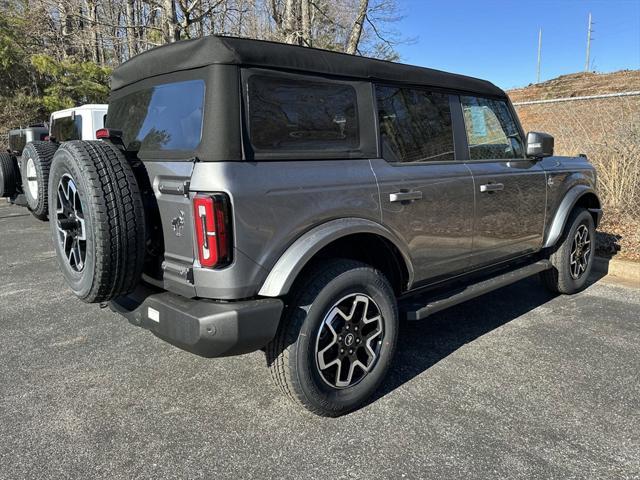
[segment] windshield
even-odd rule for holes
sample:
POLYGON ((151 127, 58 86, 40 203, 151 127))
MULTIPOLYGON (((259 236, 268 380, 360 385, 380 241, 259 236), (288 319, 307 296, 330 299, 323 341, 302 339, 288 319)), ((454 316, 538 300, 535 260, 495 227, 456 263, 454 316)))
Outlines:
POLYGON ((202 131, 203 107, 205 86, 203 80, 192 80, 160 85, 134 92, 110 102, 105 127, 121 130, 123 134, 123 140, 127 150, 194 150, 200 143, 202 131))

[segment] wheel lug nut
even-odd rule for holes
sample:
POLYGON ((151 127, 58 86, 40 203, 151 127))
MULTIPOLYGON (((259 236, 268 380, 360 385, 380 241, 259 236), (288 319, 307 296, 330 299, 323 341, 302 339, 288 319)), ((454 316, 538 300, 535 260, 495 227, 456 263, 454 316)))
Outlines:
POLYGON ((346 330, 349 330, 350 328, 350 327, 348 324, 346 327, 346 330))
POLYGON ((342 336, 339 336, 338 339, 338 341, 342 341, 342 336))
POLYGON ((344 349, 340 349, 340 353, 343 354, 344 353, 344 349))
POLYGON ((350 349, 349 352, 349 354, 353 354, 353 349, 350 349))
POLYGON ((358 326, 355 326, 354 329, 356 331, 358 331, 358 326))
POLYGON ((356 343, 360 343, 360 339, 358 339, 360 338, 356 339, 356 343))

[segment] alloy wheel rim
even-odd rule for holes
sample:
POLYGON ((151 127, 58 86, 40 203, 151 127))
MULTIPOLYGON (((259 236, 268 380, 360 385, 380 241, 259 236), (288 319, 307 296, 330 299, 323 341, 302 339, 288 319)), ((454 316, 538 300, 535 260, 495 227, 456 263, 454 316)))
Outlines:
POLYGON ((589 230, 586 225, 582 224, 577 229, 573 239, 570 258, 570 272, 573 279, 578 279, 586 272, 591 253, 591 240, 589 230))
POLYGON ((35 166, 35 163, 32 158, 28 158, 26 166, 27 184, 28 189, 31 196, 34 200, 38 200, 38 189, 37 174, 35 166))
POLYGON ((365 294, 355 293, 343 297, 330 308, 319 329, 316 340, 315 357, 318 371, 323 381, 328 385, 337 389, 344 389, 355 385, 363 380, 372 370, 378 360, 384 336, 384 328, 383 319, 380 308, 372 298, 365 294))
POLYGON ((64 254, 69 266, 73 271, 80 272, 84 269, 86 258, 86 232, 84 215, 81 202, 75 181, 69 174, 64 174, 58 183, 56 203, 56 220, 59 244, 64 254))

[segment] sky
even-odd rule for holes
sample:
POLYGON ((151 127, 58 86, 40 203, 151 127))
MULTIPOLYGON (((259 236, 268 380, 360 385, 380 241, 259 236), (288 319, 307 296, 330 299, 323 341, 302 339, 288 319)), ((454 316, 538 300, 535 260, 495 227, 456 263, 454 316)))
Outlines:
POLYGON ((609 72, 624 69, 640 69, 640 0, 402 0, 397 0, 403 16, 393 27, 408 43, 397 46, 403 62, 487 79, 504 89, 528 85, 536 81, 538 30, 542 27, 541 81, 585 70, 588 16, 592 12, 593 26, 590 69, 600 72, 609 72))

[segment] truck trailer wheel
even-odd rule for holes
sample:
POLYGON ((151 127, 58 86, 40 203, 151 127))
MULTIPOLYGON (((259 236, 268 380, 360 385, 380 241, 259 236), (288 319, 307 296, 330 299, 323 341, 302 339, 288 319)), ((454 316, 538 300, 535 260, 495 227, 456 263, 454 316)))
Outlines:
POLYGON ((52 159, 58 147, 55 143, 44 141, 35 141, 27 144, 22 152, 21 163, 22 185, 29 210, 37 218, 41 220, 47 220, 48 204, 47 192, 49 172, 52 159))
POLYGON ((140 280, 145 256, 145 219, 143 205, 138 185, 131 166, 120 150, 110 143, 99 141, 70 141, 63 144, 55 154, 49 178, 49 216, 55 251, 60 268, 70 288, 77 297, 88 303, 104 302, 131 292, 140 280))
POLYGON ((307 271, 292 291, 275 338, 267 347, 266 354, 274 381, 286 395, 313 413, 323 416, 338 416, 358 408, 374 393, 385 376, 394 354, 398 330, 397 302, 390 284, 382 273, 366 264, 346 259, 326 261, 307 271))
POLYGON ((2 152, 4 153, 0 153, 0 197, 11 197, 17 193, 18 191, 20 180, 20 173, 18 167, 16 158, 8 153, 2 152))

